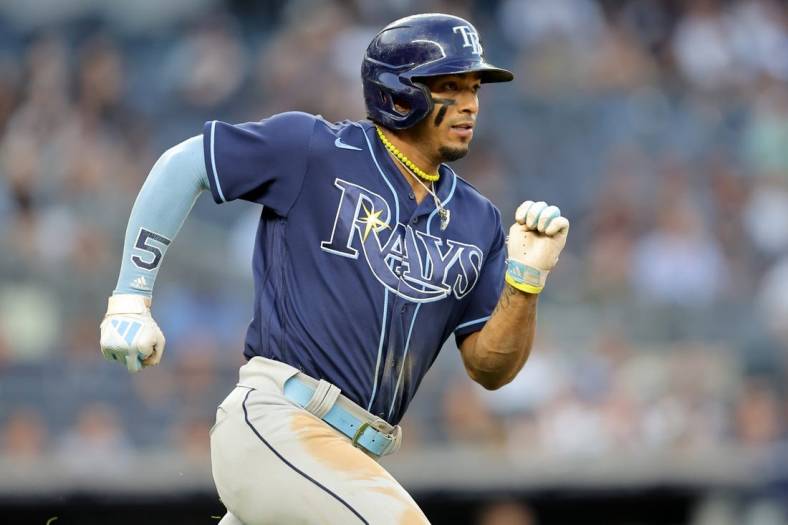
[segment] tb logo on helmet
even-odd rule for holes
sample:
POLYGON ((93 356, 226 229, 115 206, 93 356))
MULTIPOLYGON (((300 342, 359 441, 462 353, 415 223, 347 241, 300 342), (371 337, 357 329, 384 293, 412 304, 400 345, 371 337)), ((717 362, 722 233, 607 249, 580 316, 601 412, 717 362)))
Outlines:
POLYGON ((472 47, 472 54, 481 55, 483 50, 480 41, 479 36, 475 29, 468 25, 454 26, 452 32, 461 34, 463 39, 463 47, 472 47))

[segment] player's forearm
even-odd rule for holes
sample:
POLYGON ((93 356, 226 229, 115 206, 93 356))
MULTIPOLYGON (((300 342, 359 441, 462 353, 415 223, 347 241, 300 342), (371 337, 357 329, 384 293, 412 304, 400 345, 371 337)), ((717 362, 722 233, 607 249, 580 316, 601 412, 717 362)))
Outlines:
POLYGON ((510 382, 524 365, 530 353, 535 331, 537 303, 538 295, 525 293, 507 284, 491 317, 480 332, 469 337, 473 337, 468 347, 463 349, 464 363, 471 378, 488 389, 496 389, 510 382))
POLYGON ((203 154, 202 137, 198 135, 166 151, 154 165, 135 202, 127 226, 121 270, 114 294, 129 293, 151 296, 157 273, 166 251, 179 231, 200 193, 208 188, 208 183, 203 154))

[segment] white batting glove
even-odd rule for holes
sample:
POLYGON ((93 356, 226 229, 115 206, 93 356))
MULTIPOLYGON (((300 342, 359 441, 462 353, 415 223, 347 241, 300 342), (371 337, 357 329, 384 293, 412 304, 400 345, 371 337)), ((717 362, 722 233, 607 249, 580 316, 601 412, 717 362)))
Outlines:
POLYGON ((542 291, 549 273, 557 263, 561 252, 565 244, 570 222, 562 216, 559 207, 548 205, 544 202, 525 201, 516 209, 515 222, 510 228, 508 242, 508 265, 505 279, 508 284, 524 292, 536 294, 542 291))
POLYGON ((101 334, 100 343, 101 351, 106 359, 119 361, 127 367, 130 372, 138 372, 141 368, 159 364, 165 345, 164 335, 152 317, 150 310, 150 299, 141 295, 131 294, 120 294, 109 297, 107 311, 100 327, 101 334))

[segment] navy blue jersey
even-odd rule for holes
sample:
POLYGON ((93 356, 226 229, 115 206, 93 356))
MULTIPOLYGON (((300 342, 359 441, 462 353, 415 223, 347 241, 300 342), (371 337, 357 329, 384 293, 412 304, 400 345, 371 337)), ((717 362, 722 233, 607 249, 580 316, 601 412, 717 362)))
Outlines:
POLYGON ((367 121, 332 123, 305 113, 292 112, 276 115, 260 122, 232 125, 216 121, 206 122, 204 132, 205 160, 213 196, 217 203, 240 199, 263 204, 254 253, 255 312, 247 333, 244 354, 249 358, 259 355, 288 363, 315 378, 322 378, 338 386, 347 397, 395 425, 401 419, 420 382, 452 332, 459 338, 481 329, 493 311, 503 286, 505 267, 505 238, 498 209, 446 165, 441 165, 436 194, 450 213, 450 223, 442 232, 435 203, 429 195, 417 205, 411 188, 377 137, 373 123, 367 121))

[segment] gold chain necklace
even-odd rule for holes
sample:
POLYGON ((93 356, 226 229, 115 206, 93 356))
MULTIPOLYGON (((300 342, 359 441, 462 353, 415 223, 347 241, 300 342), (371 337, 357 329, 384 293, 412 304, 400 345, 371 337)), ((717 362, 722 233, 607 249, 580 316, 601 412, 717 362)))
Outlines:
POLYGON ((379 138, 389 152, 407 168, 418 177, 429 182, 434 182, 438 181, 440 177, 439 173, 429 174, 420 169, 395 146, 391 143, 383 133, 380 128, 376 126, 376 130, 379 138))

